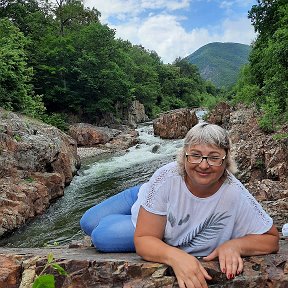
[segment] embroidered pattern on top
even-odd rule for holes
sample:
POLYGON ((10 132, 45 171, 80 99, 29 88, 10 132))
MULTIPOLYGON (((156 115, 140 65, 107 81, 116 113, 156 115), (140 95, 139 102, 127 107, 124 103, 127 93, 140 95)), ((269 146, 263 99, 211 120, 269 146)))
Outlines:
POLYGON ((226 211, 222 213, 219 213, 221 212, 211 214, 208 218, 206 218, 204 222, 199 224, 195 229, 187 234, 183 239, 179 241, 177 247, 185 247, 190 246, 188 247, 202 246, 206 243, 217 237, 222 229, 225 227, 224 220, 231 217, 232 216, 227 214, 228 212, 226 211))
POLYGON ((152 208, 153 204, 154 204, 154 200, 156 192, 160 185, 164 183, 164 182, 167 178, 172 176, 179 175, 177 166, 174 166, 176 167, 166 169, 162 171, 161 172, 160 174, 156 176, 152 183, 151 182, 150 188, 146 197, 145 206, 151 208, 152 208))

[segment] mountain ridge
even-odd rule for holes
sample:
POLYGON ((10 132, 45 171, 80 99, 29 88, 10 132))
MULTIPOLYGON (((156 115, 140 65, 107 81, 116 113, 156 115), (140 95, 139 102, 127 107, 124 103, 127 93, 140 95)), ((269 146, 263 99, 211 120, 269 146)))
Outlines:
POLYGON ((251 50, 251 46, 245 44, 229 42, 213 42, 203 46, 191 54, 184 58, 184 59, 193 64, 197 66, 201 75, 205 80, 209 80, 218 87, 228 87, 236 83, 237 78, 242 66, 247 63, 249 58, 249 54, 251 50))

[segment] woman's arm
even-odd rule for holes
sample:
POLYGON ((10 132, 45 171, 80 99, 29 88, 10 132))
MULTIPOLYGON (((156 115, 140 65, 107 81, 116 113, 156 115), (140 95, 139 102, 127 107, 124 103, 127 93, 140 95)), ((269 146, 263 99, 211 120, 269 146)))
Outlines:
POLYGON ((207 272, 195 257, 177 248, 170 246, 162 241, 164 234, 166 223, 166 217, 154 214, 147 211, 141 207, 139 211, 135 233, 134 240, 137 254, 149 261, 164 263, 172 267, 177 278, 179 286, 181 288, 185 287, 190 288, 199 287, 204 288, 208 287, 205 279, 211 279, 207 272))
POLYGON ((268 232, 259 235, 255 234, 250 234, 240 238, 231 240, 235 243, 235 245, 239 246, 241 256, 248 256, 268 254, 278 252, 279 248, 279 233, 277 229, 273 224, 271 228, 268 232))
POLYGON ((204 258, 205 261, 209 261, 215 259, 217 256, 219 259, 220 267, 222 272, 225 273, 228 279, 234 278, 234 276, 242 272, 243 268, 243 261, 241 256, 249 256, 267 254, 277 252, 279 249, 279 234, 277 228, 273 225, 269 231, 263 234, 258 235, 256 234, 250 234, 243 237, 234 239, 227 241, 215 249, 211 254, 204 258))

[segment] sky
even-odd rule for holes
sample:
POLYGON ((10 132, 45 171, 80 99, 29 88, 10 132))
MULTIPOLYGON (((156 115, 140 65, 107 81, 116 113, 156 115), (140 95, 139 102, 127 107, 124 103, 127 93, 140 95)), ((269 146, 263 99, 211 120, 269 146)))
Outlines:
POLYGON ((248 12, 253 5, 257 4, 257 0, 150 0, 84 0, 84 5, 91 8, 94 7, 101 12, 101 16, 100 21, 116 31, 116 38, 120 38, 129 41, 133 44, 141 45, 151 51, 156 51, 164 63, 171 63, 178 57, 184 58, 194 52, 201 47, 212 42, 231 42, 247 44, 249 45, 256 37, 253 26, 247 16, 248 12))

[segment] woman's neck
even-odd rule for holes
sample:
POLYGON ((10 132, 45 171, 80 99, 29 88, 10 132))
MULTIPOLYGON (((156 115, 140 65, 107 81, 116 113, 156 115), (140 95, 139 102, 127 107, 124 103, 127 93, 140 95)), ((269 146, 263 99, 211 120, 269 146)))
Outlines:
POLYGON ((210 185, 198 185, 194 184, 185 174, 184 179, 184 180, 189 191, 195 196, 201 198, 206 198, 211 196, 217 192, 220 188, 224 182, 226 177, 224 175, 216 182, 210 185))

